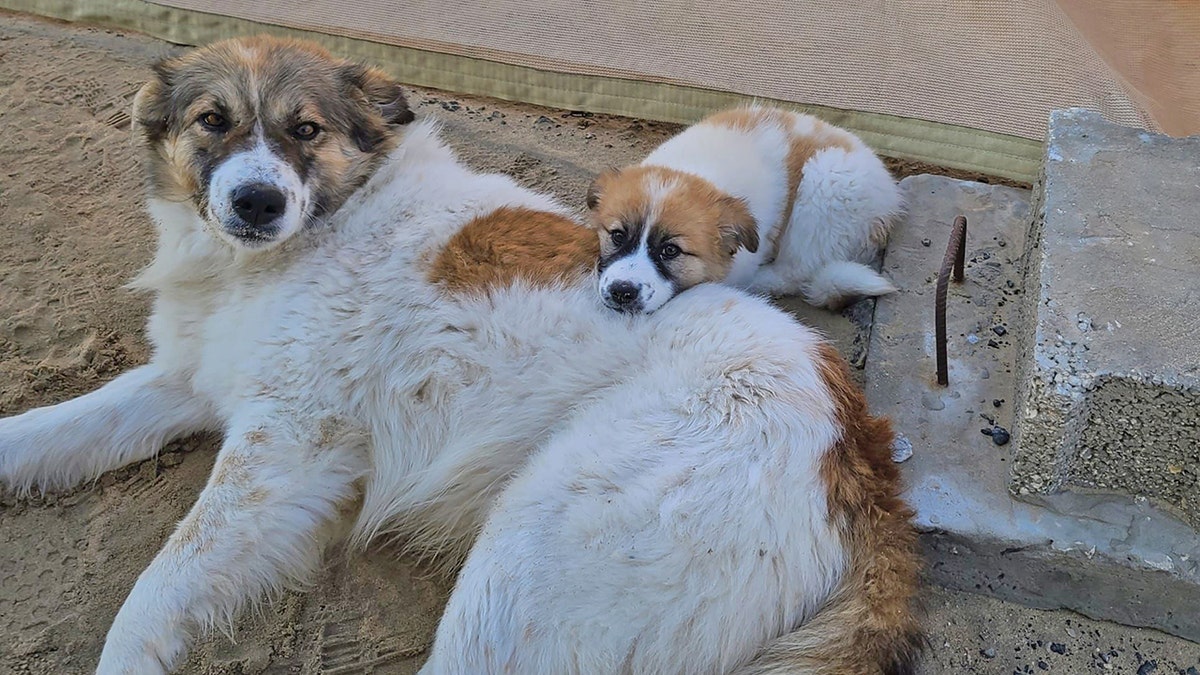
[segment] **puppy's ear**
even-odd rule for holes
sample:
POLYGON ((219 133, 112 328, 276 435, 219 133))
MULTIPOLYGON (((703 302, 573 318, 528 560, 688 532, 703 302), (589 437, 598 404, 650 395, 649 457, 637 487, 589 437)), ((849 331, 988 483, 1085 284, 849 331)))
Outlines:
POLYGON ((721 198, 719 202, 720 214, 719 229, 723 246, 732 256, 741 247, 752 253, 758 251, 759 243, 757 223, 743 200, 735 197, 726 196, 721 198))
POLYGON ((402 125, 410 123, 415 119, 415 115, 409 107, 401 85, 377 67, 351 63, 342 67, 341 75, 352 86, 362 92, 368 102, 375 107, 386 123, 390 125, 402 125))
POLYGON ((599 174, 592 183, 587 193, 585 202, 588 209, 594 211, 599 205, 600 200, 606 189, 619 172, 617 168, 609 168, 599 174))

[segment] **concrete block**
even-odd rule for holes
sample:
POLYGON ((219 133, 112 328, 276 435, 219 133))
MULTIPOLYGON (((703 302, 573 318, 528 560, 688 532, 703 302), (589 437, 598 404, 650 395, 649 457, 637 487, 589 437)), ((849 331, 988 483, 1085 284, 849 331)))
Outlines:
POLYGON ((1080 110, 1055 111, 1049 125, 1044 174, 1039 187, 1026 284, 1029 326, 1021 346, 1012 489, 1020 494, 1047 494, 1065 490, 1110 491, 1153 500, 1195 525, 1200 525, 1200 141, 1200 137, 1173 139, 1107 123, 1097 114, 1080 110))
POLYGON ((1015 443, 998 444, 997 427, 1010 430, 1014 412, 1016 339, 1024 330, 1020 316, 1030 204, 1028 191, 919 175, 903 180, 910 212, 892 234, 883 268, 902 290, 878 300, 865 369, 866 391, 873 411, 891 417, 896 429, 912 446, 913 456, 901 464, 907 484, 907 497, 916 509, 931 582, 951 588, 982 593, 1040 608, 1067 608, 1094 618, 1159 629, 1200 642, 1200 537, 1190 526, 1147 501, 1119 494, 1066 493, 1015 498, 1009 489, 1015 443), (966 281, 951 285, 947 307, 949 387, 936 385, 933 335, 935 282, 955 216, 968 217, 966 281))

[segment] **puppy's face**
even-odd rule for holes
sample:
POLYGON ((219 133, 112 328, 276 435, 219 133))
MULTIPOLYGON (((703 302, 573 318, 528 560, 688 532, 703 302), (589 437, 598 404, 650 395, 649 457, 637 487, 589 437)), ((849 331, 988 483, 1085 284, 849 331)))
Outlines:
POLYGON ((709 182, 696 176, 661 167, 637 166, 601 174, 588 193, 587 204, 600 239, 599 291, 604 302, 613 309, 634 313, 655 311, 676 294, 699 283, 723 281, 739 248, 755 252, 758 247, 757 227, 744 202, 719 191, 709 182))
POLYGON ((336 210, 355 189, 366 181, 397 142, 399 126, 414 119, 398 84, 376 69, 337 59, 318 46, 301 42, 261 37, 219 42, 156 65, 154 78, 141 89, 134 102, 135 135, 143 148, 150 189, 154 197, 191 204, 216 235, 238 247, 258 250, 278 244, 336 210))

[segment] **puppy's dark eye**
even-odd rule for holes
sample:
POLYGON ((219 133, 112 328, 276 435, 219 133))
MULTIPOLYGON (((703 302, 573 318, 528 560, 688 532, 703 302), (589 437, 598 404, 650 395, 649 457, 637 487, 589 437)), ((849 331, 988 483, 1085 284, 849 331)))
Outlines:
POLYGON ((676 245, 669 242, 660 249, 660 257, 665 260, 676 258, 682 253, 681 249, 676 245))
POLYGON ((299 140, 306 141, 314 139, 320 133, 320 127, 314 123, 308 122, 297 125, 292 131, 292 135, 299 140))
POLYGON ((203 127, 211 131, 220 132, 226 131, 229 127, 229 122, 221 115, 215 112, 209 111, 200 116, 199 121, 203 127))
POLYGON ((609 233, 611 241, 614 245, 619 246, 623 244, 626 240, 626 233, 622 230, 614 230, 609 233))

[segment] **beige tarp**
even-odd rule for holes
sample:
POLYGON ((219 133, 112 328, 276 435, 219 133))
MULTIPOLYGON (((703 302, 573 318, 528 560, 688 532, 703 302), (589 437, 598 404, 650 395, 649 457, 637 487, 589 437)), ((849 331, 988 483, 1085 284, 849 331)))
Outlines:
POLYGON ((736 3, 707 0, 610 1, 580 0, 411 0, 403 3, 384 0, 155 0, 0 0, 0 4, 56 16, 121 24, 180 42, 199 42, 274 26, 315 36, 342 51, 375 58, 411 83, 563 107, 688 122, 714 108, 752 97, 795 104, 857 130, 881 152, 1029 180, 1035 176, 1049 110, 1077 106, 1098 110, 1113 121, 1180 134, 1200 133, 1200 2, 1189 0, 890 0, 772 0, 736 3))

